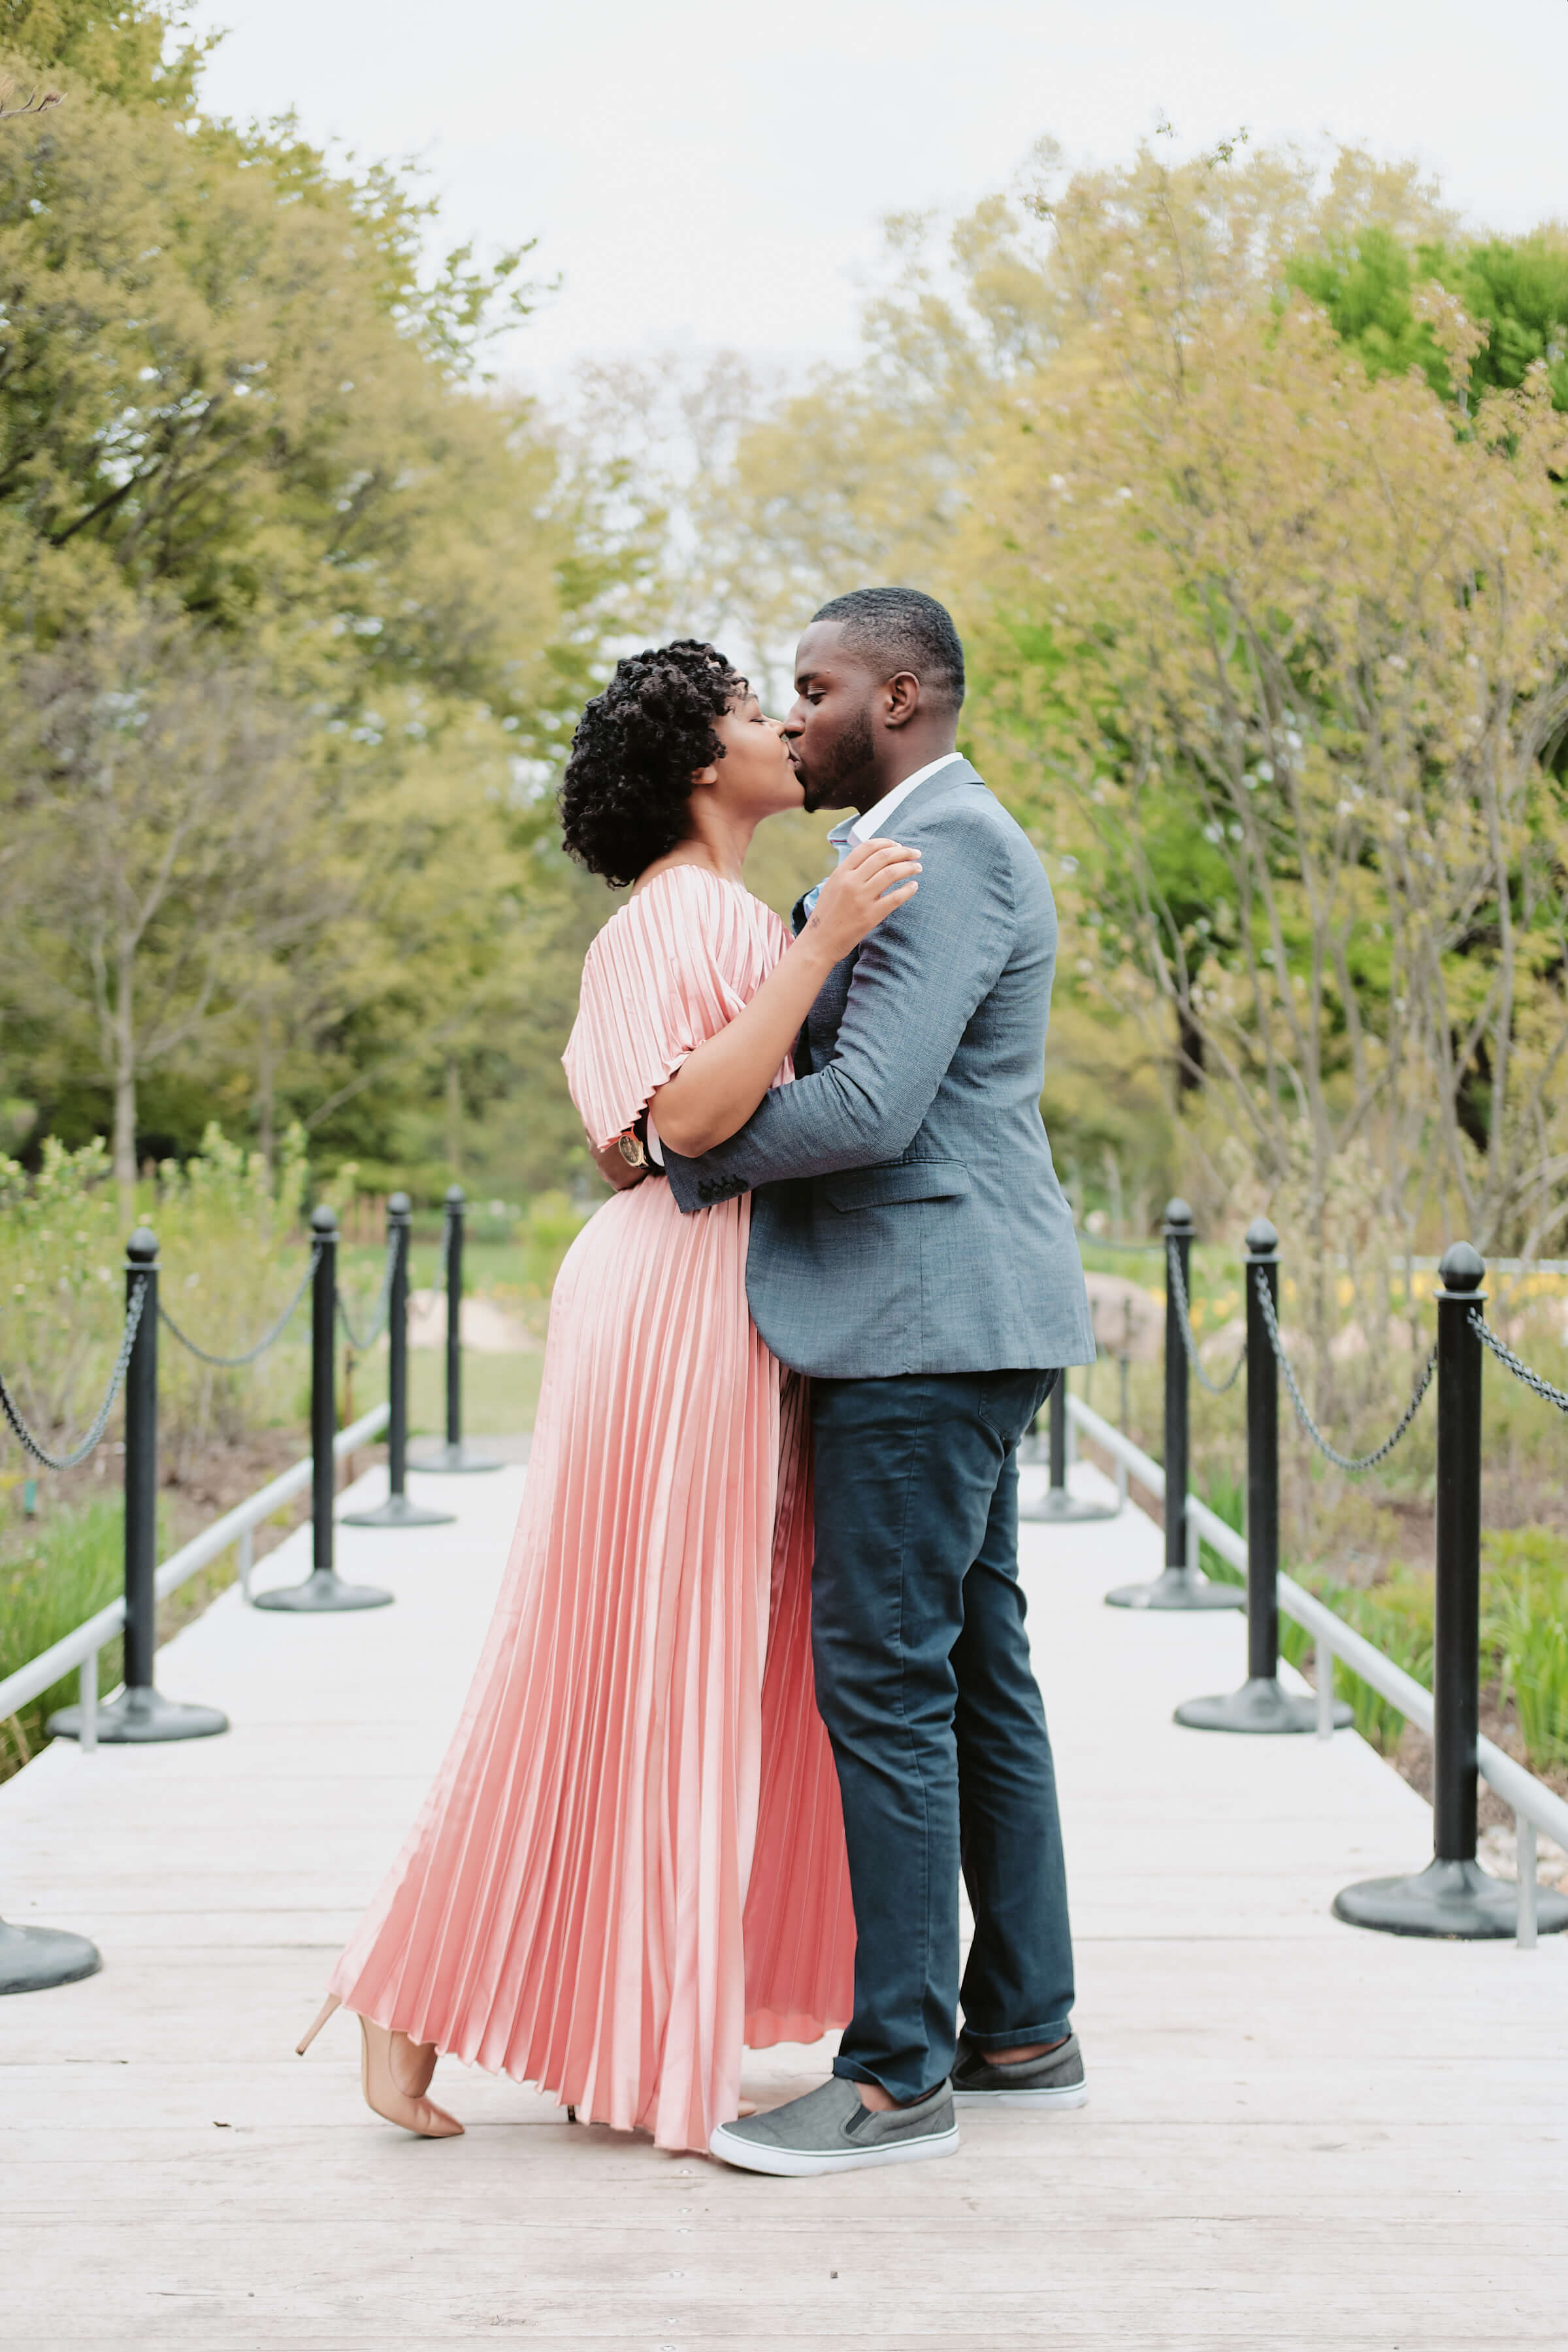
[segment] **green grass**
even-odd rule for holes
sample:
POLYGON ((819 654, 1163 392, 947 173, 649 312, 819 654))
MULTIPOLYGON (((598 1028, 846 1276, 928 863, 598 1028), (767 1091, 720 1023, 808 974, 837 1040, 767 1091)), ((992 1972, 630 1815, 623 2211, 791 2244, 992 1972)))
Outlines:
MULTIPOLYGON (((532 1430, 543 1364, 542 1349, 525 1354, 500 1355, 465 1351, 462 1362, 462 1423, 466 1434, 510 1434, 532 1430)), ((445 1429, 445 1350, 419 1349, 409 1354, 409 1427, 411 1434, 438 1433, 445 1429)), ((353 1417, 365 1412, 386 1397, 387 1359, 384 1351, 359 1361, 354 1368, 352 1397, 353 1417)), ((340 1408, 342 1420, 350 1419, 340 1370, 340 1408)))
POLYGON ((1568 1766, 1568 1548, 1556 1531, 1536 1527, 1488 1536, 1484 1541, 1481 1643, 1511 1691, 1526 1750, 1535 1765, 1568 1766))
MULTIPOLYGON (((9 1675, 96 1612, 121 1591, 123 1579, 122 1510, 120 1499, 107 1497, 57 1510, 23 1531, 18 1544, 15 1528, 7 1529, 9 1557, 0 1567, 0 1677, 9 1675)), ((17 1767, 44 1742, 44 1722, 51 1711, 76 1700, 78 1677, 74 1671, 0 1729, 11 1754, 5 1760, 17 1767)), ((122 1646, 118 1637, 100 1654, 100 1691, 113 1689, 122 1678, 122 1646)))

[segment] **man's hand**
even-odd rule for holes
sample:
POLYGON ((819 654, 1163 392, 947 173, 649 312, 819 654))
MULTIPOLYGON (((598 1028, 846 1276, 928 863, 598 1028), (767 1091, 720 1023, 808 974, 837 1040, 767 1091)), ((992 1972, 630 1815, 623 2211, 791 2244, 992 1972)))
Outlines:
POLYGON ((602 1150, 595 1145, 591 1137, 584 1130, 584 1139, 599 1173, 613 1191, 621 1192, 632 1189, 644 1181, 648 1172, 645 1167, 636 1167, 627 1162, 615 1141, 602 1150))

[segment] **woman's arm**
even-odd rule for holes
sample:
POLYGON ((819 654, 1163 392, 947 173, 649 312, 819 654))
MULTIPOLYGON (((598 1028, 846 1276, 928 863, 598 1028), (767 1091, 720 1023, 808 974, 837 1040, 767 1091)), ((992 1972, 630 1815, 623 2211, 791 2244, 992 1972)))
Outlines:
POLYGON ((763 1100, 795 1040, 807 1013, 835 965, 918 889, 919 853, 883 839, 859 845, 823 885, 805 927, 744 1009, 717 1035, 702 1044, 651 1097, 650 1112, 660 1138, 685 1157, 695 1157, 738 1133, 763 1100))

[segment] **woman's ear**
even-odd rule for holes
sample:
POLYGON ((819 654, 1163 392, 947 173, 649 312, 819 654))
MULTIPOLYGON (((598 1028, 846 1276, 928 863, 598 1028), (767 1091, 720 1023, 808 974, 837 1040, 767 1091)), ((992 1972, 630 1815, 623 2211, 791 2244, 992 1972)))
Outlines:
POLYGON ((717 784, 719 772, 716 761, 694 772, 692 779, 693 789, 704 786, 711 786, 717 784))

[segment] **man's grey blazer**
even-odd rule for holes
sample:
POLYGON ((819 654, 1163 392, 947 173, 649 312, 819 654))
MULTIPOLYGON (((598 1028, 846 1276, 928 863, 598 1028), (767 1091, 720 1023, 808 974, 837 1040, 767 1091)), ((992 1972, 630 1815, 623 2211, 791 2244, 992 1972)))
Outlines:
POLYGON ((1058 1183, 1038 1105, 1058 928, 1053 900, 1037 853, 968 762, 957 759, 914 790, 897 810, 896 838, 922 852, 921 888, 830 974, 803 1029, 795 1083, 772 1091, 737 1136, 694 1160, 662 1147, 673 1194, 686 1213, 754 1190, 747 1274, 751 1312, 766 1344, 785 1365, 820 1377, 863 1379, 913 1373, 1059 1367, 1092 1361, 1096 1351, 1071 1215, 1058 1183))

